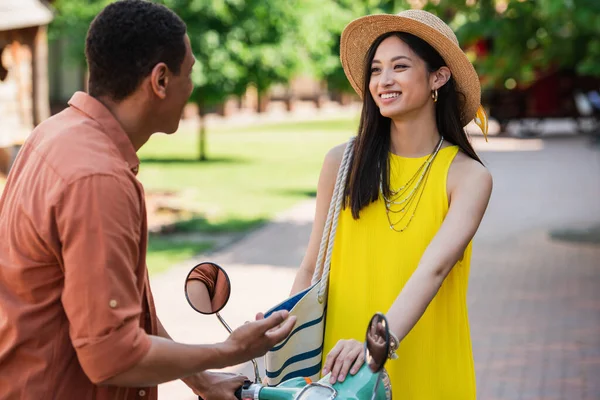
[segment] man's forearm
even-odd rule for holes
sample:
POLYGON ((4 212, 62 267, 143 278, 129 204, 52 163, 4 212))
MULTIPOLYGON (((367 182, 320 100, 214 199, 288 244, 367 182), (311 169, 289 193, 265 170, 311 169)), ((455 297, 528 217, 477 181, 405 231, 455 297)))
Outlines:
MULTIPOLYGON (((180 378, 184 383, 195 390, 200 390, 206 386, 204 381, 205 371, 202 371, 187 377, 180 378)), ((172 340, 171 336, 169 335, 161 321, 157 317, 158 327, 158 336, 168 339, 172 340)))
POLYGON ((158 336, 164 338, 169 339, 173 340, 172 339, 162 324, 162 322, 157 317, 158 327, 158 336))
POLYGON ((129 370, 101 383, 101 384, 132 387, 141 386, 154 386, 166 382, 187 377, 209 369, 219 369, 228 366, 231 355, 224 343, 212 345, 190 345, 178 343, 164 337, 150 336, 152 344, 149 351, 139 363, 129 370))
POLYGON ((190 345, 178 343, 166 338, 155 336, 147 336, 150 340, 150 348, 141 360, 131 369, 104 381, 94 383, 122 386, 155 386, 161 383, 177 379, 181 379, 211 369, 221 369, 225 367, 235 365, 263 355, 290 334, 296 322, 296 316, 289 317, 288 311, 277 311, 267 318, 245 324, 234 330, 225 342, 212 345, 190 345))

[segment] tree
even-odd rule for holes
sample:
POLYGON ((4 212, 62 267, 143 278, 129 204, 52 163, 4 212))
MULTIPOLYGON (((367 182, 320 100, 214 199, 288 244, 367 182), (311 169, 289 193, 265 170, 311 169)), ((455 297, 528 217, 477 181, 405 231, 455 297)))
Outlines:
POLYGON ((463 47, 469 48, 478 47, 481 51, 469 52, 479 73, 483 78, 484 87, 494 87, 503 86, 508 79, 513 79, 515 83, 528 84, 539 75, 553 69, 573 70, 582 75, 591 75, 600 76, 600 3, 594 0, 497 0, 480 0, 471 5, 461 0, 447 0, 436 5, 429 3, 426 8, 440 15, 453 8, 452 24, 463 47))
MULTIPOLYGON (((200 159, 206 159, 204 116, 210 107, 222 103, 230 96, 243 94, 249 85, 254 85, 262 97, 273 83, 287 82, 297 70, 305 53, 299 30, 306 12, 319 3, 315 0, 154 0, 167 6, 178 14, 187 24, 188 32, 197 61, 193 74, 195 88, 191 100, 198 105, 201 123, 200 132, 200 159)), ((69 37, 68 50, 71 60, 85 68, 84 46, 86 33, 92 20, 102 8, 115 0, 56 0, 57 17, 51 28, 52 39, 69 37)))
POLYGON ((193 76, 195 87, 191 100, 198 105, 200 121, 199 140, 200 160, 206 159, 206 130, 204 119, 207 108, 223 102, 230 96, 243 94, 249 85, 254 85, 261 96, 274 83, 288 81, 300 65, 301 51, 296 28, 299 26, 298 8, 302 8, 302 0, 164 0, 164 3, 181 16, 188 26, 188 32, 197 61, 193 76))
MULTIPOLYGON (((578 74, 600 76, 600 2, 593 0, 422 0, 333 0, 344 15, 344 22, 338 25, 333 24, 329 27, 338 37, 331 49, 334 55, 339 55, 339 37, 344 27, 349 21, 360 16, 379 12, 394 13, 419 5, 440 17, 454 29, 461 44, 471 58, 483 80, 484 87, 503 86, 508 79, 513 79, 515 83, 529 84, 539 74, 553 68, 575 70, 578 74)), ((340 65, 325 74, 331 90, 352 91, 340 65)))

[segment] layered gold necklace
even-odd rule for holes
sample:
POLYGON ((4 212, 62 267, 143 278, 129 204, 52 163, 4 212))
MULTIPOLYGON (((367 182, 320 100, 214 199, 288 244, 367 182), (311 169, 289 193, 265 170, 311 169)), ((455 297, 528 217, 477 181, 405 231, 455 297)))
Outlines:
POLYGON ((432 164, 443 144, 444 139, 442 136, 434 151, 424 162, 411 178, 402 186, 395 190, 390 188, 390 198, 386 197, 383 190, 383 179, 380 179, 380 194, 384 200, 386 211, 386 215, 391 229, 397 232, 402 232, 407 228, 414 217, 414 214, 422 196, 425 184, 426 184, 432 164), (405 221, 407 222, 399 229, 397 227, 405 221), (392 209, 393 206, 399 206, 399 209, 392 209), (394 222, 393 217, 397 217, 394 222))

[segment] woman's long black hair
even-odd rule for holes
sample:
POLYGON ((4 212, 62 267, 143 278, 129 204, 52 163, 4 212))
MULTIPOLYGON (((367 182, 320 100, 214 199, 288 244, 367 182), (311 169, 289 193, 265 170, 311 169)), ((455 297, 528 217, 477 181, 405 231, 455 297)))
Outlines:
MULTIPOLYGON (((371 64, 377 49, 383 40, 391 36, 396 36, 408 45, 425 63, 430 73, 434 72, 446 64, 438 52, 425 41, 411 34, 400 32, 390 32, 379 37, 371 46, 365 58, 363 97, 363 107, 351 166, 345 188, 345 205, 350 207, 354 218, 358 220, 361 209, 379 198, 379 183, 383 182, 383 192, 386 197, 391 197, 389 185, 389 160, 391 119, 386 117, 382 116, 369 90, 369 84, 371 76, 371 64)), ((436 124, 438 130, 445 140, 460 147, 462 151, 475 160, 482 163, 469 141, 461 123, 461 110, 465 102, 465 96, 457 90, 452 76, 445 85, 438 89, 438 100, 436 104, 436 124)))

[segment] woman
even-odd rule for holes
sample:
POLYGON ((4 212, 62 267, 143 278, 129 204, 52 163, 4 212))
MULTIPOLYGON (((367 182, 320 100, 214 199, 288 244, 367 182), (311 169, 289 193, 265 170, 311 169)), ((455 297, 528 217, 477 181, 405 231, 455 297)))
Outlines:
MULTIPOLYGON (((485 135, 488 128, 480 104, 480 86, 475 70, 460 48, 452 30, 439 18, 421 10, 409 10, 396 15, 371 15, 353 21, 343 31, 341 43, 341 61, 349 81, 363 100, 362 115, 345 190, 346 204, 339 218, 331 265, 322 375, 331 374, 331 382, 343 381, 348 373, 355 374, 364 361, 363 338, 370 317, 377 311, 385 311, 398 348, 390 355, 391 361, 387 364, 395 399, 476 399, 475 377, 467 313, 466 298, 471 252, 471 241, 485 212, 492 191, 492 179, 470 144, 463 128, 477 116, 485 135)), ((337 172, 346 144, 332 149, 326 156, 319 180, 315 221, 307 252, 295 280, 292 294, 309 287, 337 172)))

